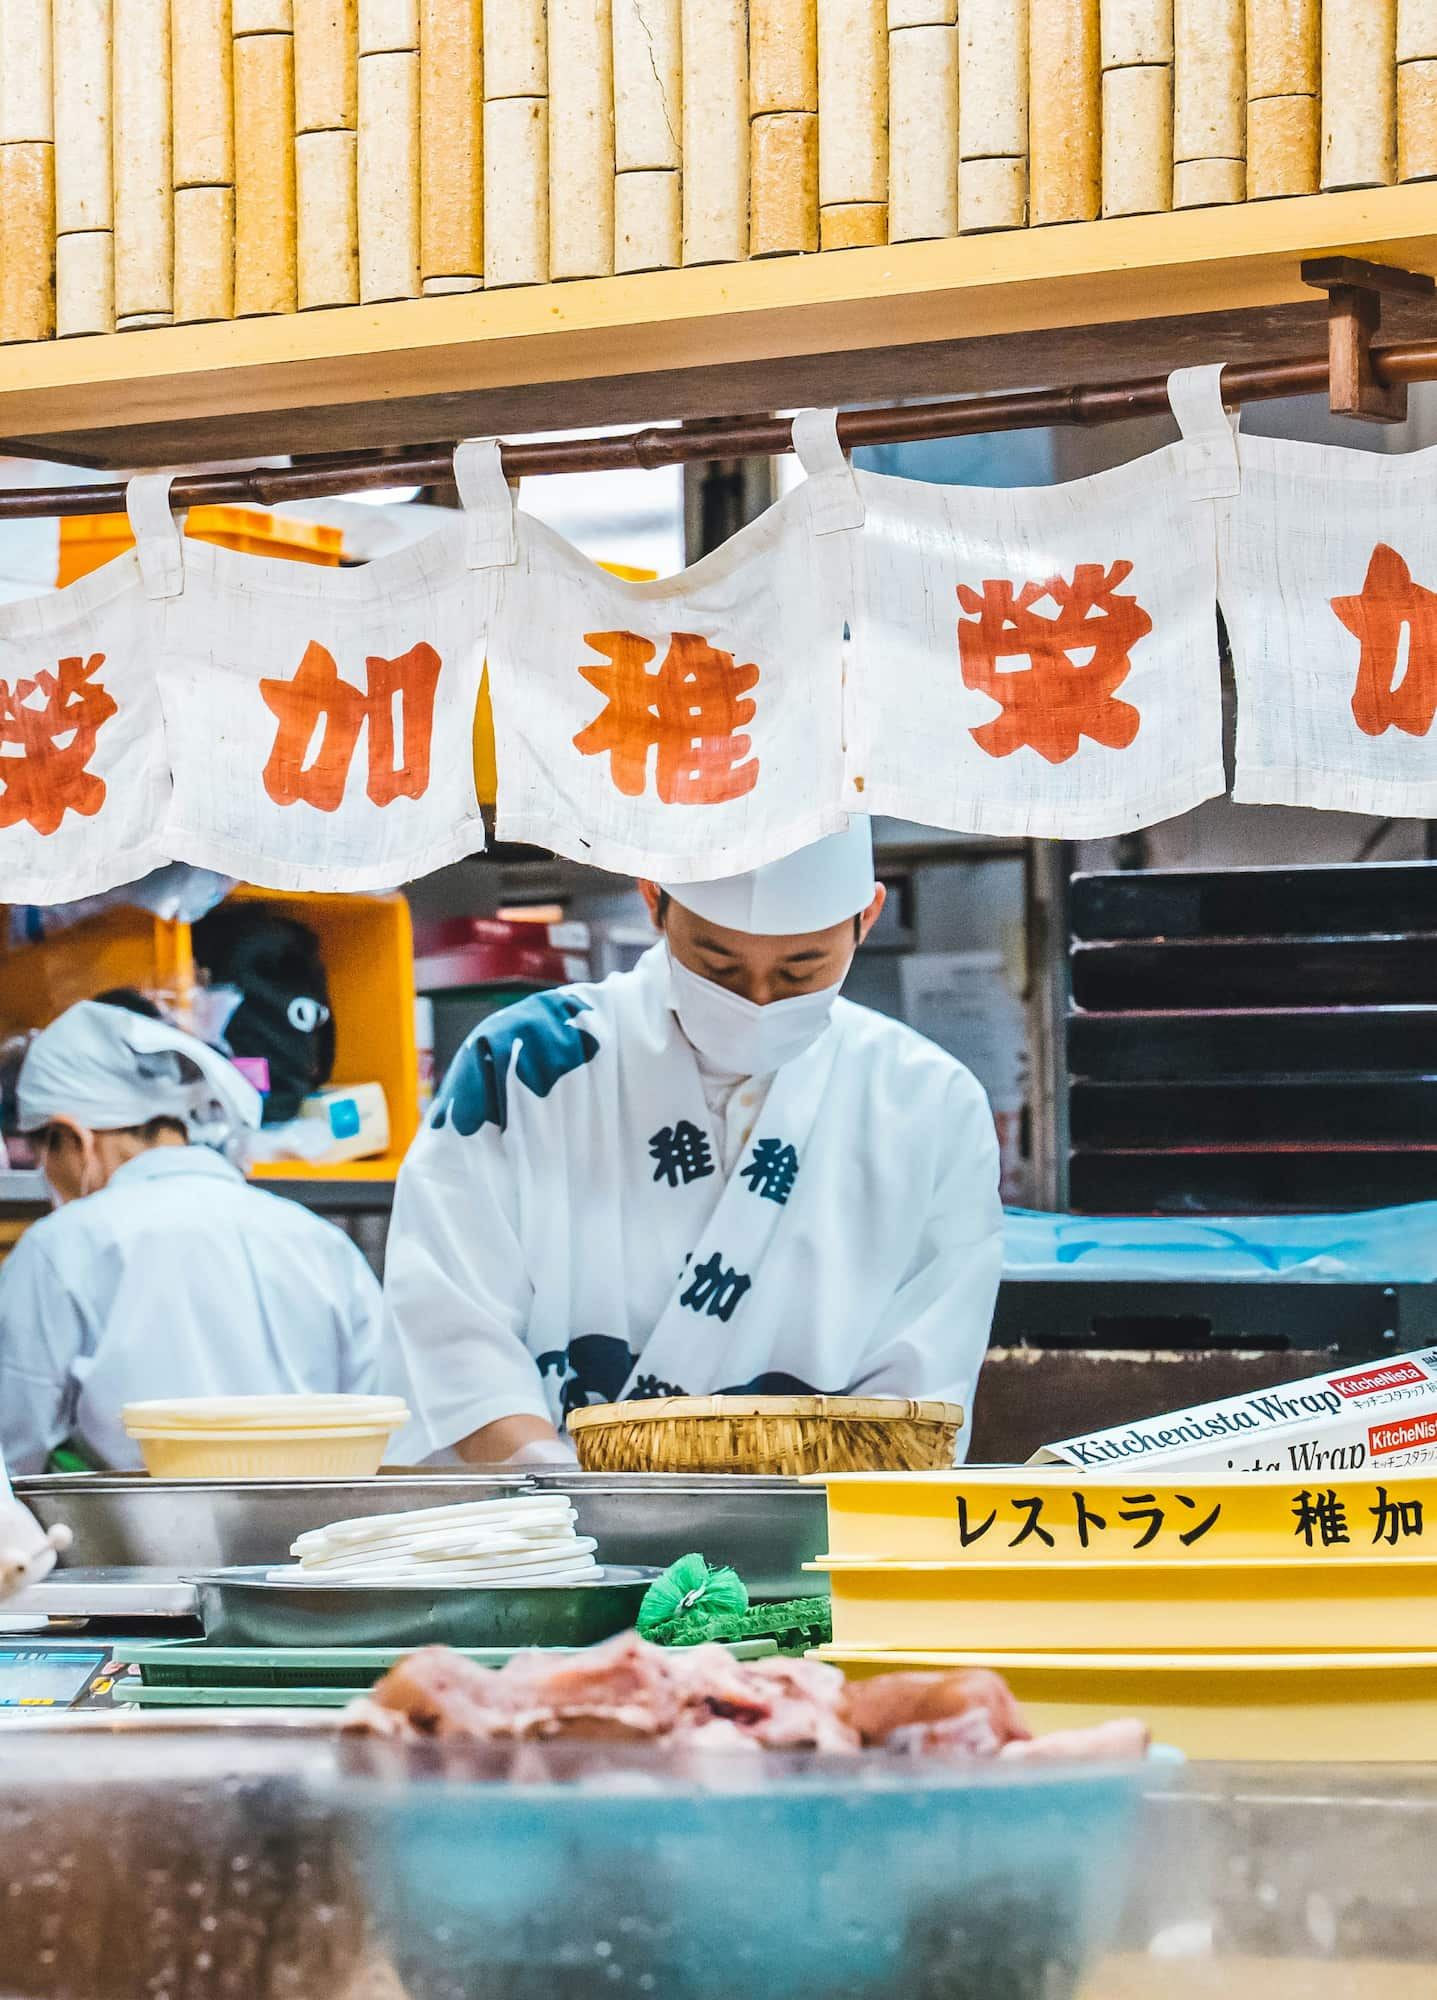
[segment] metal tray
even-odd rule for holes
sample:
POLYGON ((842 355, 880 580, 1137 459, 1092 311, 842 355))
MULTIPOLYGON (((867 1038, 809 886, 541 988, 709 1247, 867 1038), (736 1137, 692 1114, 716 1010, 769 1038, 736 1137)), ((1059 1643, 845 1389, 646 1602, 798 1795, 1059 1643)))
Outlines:
POLYGON ((568 1492, 577 1512, 577 1533, 596 1538, 601 1558, 616 1563, 665 1567, 684 1554, 697 1551, 713 1564, 726 1564, 738 1571, 756 1602, 784 1601, 827 1589, 827 1582, 806 1572, 805 1567, 828 1549, 825 1489, 787 1478, 735 1475, 555 1472, 533 1471, 529 1477, 534 1488, 568 1492))
POLYGON ((587 1646, 631 1627, 657 1569, 606 1566, 602 1580, 590 1583, 490 1589, 432 1585, 357 1587, 271 1582, 263 1567, 233 1568, 192 1575, 207 1641, 234 1646, 370 1645, 405 1647, 433 1643, 462 1647, 587 1646))
POLYGON ((152 1568, 177 1571, 284 1562, 298 1535, 343 1519, 509 1496, 528 1490, 523 1473, 385 1474, 366 1480, 300 1479, 272 1480, 156 1480, 143 1475, 48 1475, 15 1480, 15 1490, 45 1528, 66 1524, 75 1538, 66 1566, 152 1568))

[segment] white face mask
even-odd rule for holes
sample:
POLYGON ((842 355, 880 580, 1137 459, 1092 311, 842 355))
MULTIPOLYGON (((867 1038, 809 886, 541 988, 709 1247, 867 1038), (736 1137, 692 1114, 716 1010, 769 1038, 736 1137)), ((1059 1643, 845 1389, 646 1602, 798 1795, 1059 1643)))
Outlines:
POLYGON ((679 962, 669 950, 673 1004, 684 1033, 697 1052, 720 1073, 741 1076, 766 1076, 799 1056, 815 1042, 827 1026, 842 983, 760 1006, 693 972, 679 962))

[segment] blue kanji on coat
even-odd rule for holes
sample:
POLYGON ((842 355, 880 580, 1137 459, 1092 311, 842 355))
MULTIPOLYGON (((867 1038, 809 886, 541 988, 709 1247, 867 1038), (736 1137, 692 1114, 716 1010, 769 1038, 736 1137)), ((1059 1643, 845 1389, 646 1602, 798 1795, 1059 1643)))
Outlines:
POLYGON ((716 1168, 709 1137, 689 1120, 680 1119, 675 1125, 662 1127, 649 1140, 649 1155, 657 1162, 653 1176, 654 1182, 665 1181, 671 1187, 712 1176, 716 1168))
POLYGON ((764 1372, 745 1383, 733 1386, 714 1392, 723 1395, 789 1396, 814 1395, 825 1393, 800 1378, 783 1371, 764 1372))
POLYGON ((729 1321, 742 1298, 751 1289, 752 1281, 749 1276, 724 1266, 721 1252, 715 1251, 705 1260, 692 1266, 688 1288, 680 1295, 679 1304, 697 1313, 719 1318, 724 1324, 729 1321))
POLYGON ((611 1336, 589 1335, 573 1338, 566 1349, 548 1351, 539 1355, 536 1364, 542 1376, 556 1375, 560 1381, 560 1406, 564 1418, 577 1409, 618 1400, 637 1360, 624 1341, 611 1336))
POLYGON ((582 1068, 598 1053, 599 1041, 577 1019, 590 1011, 590 1002, 569 991, 561 989, 536 993, 478 1024, 457 1053, 438 1093, 430 1122, 436 1129, 451 1125, 462 1137, 474 1136, 486 1123, 507 1130, 510 1071, 535 1097, 546 1098, 560 1079, 582 1068))
POLYGON ((779 1205, 786 1205, 799 1170, 799 1159, 794 1147, 775 1137, 757 1141, 749 1161, 741 1170, 741 1177, 747 1181, 750 1191, 779 1205))

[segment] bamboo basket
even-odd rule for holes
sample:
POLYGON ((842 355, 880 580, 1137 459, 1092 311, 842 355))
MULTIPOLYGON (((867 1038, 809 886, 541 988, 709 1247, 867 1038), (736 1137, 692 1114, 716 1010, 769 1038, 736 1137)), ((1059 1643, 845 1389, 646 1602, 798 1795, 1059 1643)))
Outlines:
POLYGON ((944 1402, 877 1398, 712 1396, 605 1405, 571 1413, 568 1424, 584 1471, 654 1471, 796 1476, 823 1472, 920 1470, 950 1468, 965 1416, 961 1406, 944 1402))

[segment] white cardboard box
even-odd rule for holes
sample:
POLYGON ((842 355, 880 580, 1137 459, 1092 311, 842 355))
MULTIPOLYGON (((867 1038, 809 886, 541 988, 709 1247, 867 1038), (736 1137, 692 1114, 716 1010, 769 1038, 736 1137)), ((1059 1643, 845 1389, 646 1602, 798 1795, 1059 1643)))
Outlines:
POLYGON ((1029 1461, 1109 1473, 1172 1465, 1215 1475, 1267 1472, 1309 1475, 1408 1470, 1437 1463, 1437 1347, 1124 1425, 1045 1446, 1029 1461))

